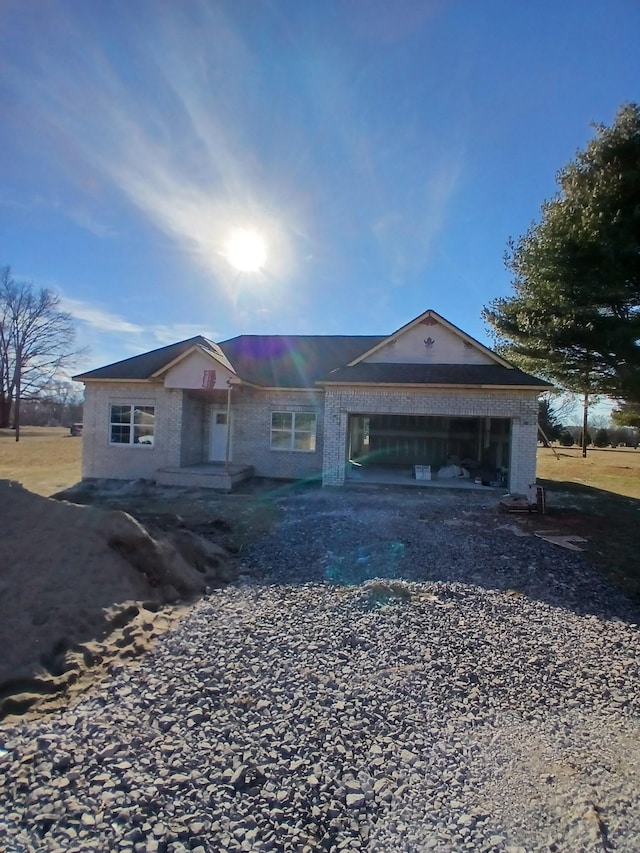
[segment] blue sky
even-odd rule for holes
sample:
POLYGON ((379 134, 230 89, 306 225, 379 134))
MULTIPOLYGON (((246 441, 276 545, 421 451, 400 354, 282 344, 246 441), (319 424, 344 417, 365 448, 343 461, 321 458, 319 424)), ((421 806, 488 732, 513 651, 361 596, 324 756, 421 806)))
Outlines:
POLYGON ((479 312, 491 299, 510 292, 510 279, 502 261, 508 238, 523 233, 556 188, 555 175, 592 136, 591 121, 610 123, 622 102, 640 100, 640 4, 635 0, 458 0, 77 0, 2 0, 0 7, 0 264, 11 264, 15 276, 57 290, 78 322, 79 341, 91 347, 83 367, 93 367, 202 332, 217 341, 241 333, 387 334, 430 307, 484 343, 491 343, 479 312), (240 272, 229 263, 225 246, 234 227, 261 233, 267 245, 267 260, 260 272, 240 272))

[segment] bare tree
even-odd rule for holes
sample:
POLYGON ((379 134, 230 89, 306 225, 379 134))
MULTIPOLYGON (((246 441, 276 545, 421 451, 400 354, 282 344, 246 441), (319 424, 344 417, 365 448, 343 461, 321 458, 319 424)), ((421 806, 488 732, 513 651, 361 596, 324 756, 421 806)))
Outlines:
POLYGON ((12 411, 17 441, 20 435, 20 400, 36 397, 54 378, 71 365, 80 352, 74 349, 75 329, 71 315, 60 310, 60 297, 49 289, 35 290, 31 283, 17 281, 12 277, 10 267, 5 267, 0 272, 0 428, 7 428, 10 424, 12 411))

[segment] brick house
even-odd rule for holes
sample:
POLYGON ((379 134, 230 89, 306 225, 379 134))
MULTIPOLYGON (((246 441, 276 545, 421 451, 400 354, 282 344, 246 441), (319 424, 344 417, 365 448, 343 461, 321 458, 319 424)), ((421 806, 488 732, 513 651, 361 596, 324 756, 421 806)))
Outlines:
POLYGON ((430 309, 389 336, 304 336, 242 335, 220 343, 198 336, 73 377, 85 384, 83 459, 83 478, 150 479, 162 484, 205 486, 227 490, 249 475, 287 479, 321 478, 324 485, 340 486, 351 477, 373 479, 391 474, 400 482, 430 471, 433 485, 453 475, 460 486, 473 487, 476 482, 506 487, 513 492, 524 492, 535 481, 536 465, 538 395, 550 385, 514 367, 430 309))

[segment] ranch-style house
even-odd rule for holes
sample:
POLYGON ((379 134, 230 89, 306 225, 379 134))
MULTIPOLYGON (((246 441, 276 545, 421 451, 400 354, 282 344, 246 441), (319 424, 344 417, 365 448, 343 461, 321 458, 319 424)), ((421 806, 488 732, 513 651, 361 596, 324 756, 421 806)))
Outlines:
POLYGON ((387 336, 322 336, 241 335, 219 343, 197 336, 78 375, 75 379, 85 384, 83 459, 83 478, 149 479, 161 484, 228 489, 249 476, 289 479, 320 478, 325 486, 339 486, 351 478, 382 482, 423 480, 423 485, 454 484, 468 488, 499 487, 524 494, 536 475, 538 395, 550 385, 516 368, 430 309, 401 328, 387 336))

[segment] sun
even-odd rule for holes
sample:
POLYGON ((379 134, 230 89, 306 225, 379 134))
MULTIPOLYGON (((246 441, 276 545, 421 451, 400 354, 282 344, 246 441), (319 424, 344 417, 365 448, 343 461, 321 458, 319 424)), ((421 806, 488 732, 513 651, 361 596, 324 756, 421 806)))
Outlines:
POLYGON ((232 232, 225 246, 225 256, 231 265, 241 272, 256 272, 263 268, 267 258, 267 249, 265 240, 259 233, 253 230, 237 228, 232 232))

